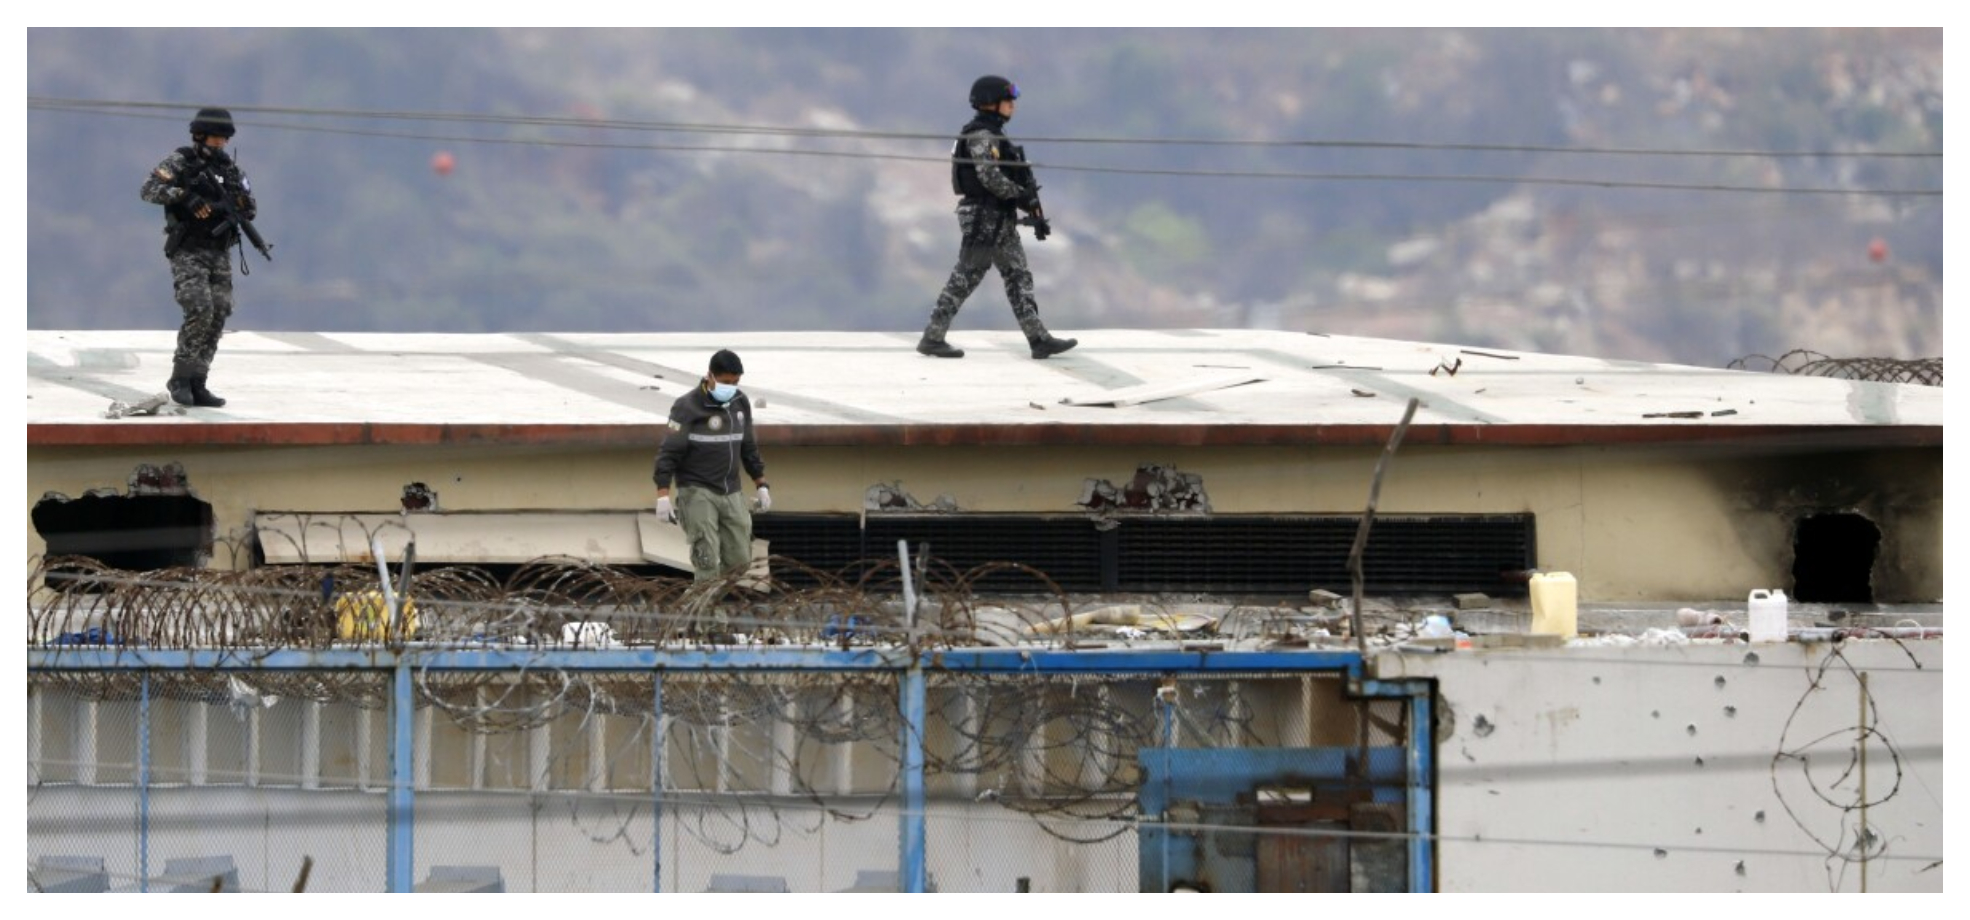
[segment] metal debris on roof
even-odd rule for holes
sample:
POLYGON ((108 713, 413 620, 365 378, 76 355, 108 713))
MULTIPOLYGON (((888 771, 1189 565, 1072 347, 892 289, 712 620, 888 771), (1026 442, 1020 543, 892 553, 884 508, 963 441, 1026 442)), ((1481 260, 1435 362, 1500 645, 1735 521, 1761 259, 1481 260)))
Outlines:
POLYGON ((1264 381, 1266 377, 1247 371, 1239 371, 1233 373, 1214 375, 1169 383, 1147 384, 1110 391, 1099 396, 1062 398, 1061 404, 1086 407, 1095 406, 1123 407, 1245 385, 1264 381))

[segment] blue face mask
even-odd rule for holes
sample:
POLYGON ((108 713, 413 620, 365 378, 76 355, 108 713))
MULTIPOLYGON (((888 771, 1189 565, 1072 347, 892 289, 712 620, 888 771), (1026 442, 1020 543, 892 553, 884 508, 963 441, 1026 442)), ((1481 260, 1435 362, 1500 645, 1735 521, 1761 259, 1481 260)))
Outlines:
POLYGON ((713 400, 722 404, 730 402, 736 395, 738 391, 737 385, 733 384, 715 382, 710 391, 710 395, 713 400))

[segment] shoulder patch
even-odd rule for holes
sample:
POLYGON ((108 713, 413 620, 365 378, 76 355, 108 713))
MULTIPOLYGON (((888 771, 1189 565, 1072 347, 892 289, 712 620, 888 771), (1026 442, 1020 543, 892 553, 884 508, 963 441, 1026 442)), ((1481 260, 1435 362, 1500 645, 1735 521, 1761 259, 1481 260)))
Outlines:
POLYGON ((682 425, 676 420, 673 419, 668 421, 668 428, 673 431, 677 431, 682 430, 682 425))
POLYGON ((167 182, 172 180, 173 174, 169 168, 164 166, 160 166, 156 169, 155 173, 159 179, 167 182))

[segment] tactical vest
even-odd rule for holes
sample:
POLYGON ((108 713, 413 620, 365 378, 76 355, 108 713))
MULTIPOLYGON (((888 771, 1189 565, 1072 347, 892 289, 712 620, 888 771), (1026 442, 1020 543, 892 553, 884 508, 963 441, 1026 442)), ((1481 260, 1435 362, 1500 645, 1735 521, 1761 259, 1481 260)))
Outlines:
MULTIPOLYGON (((179 248, 208 249, 224 249, 235 243, 240 235, 236 227, 215 236, 212 231, 223 223, 223 218, 216 209, 206 219, 193 216, 189 208, 174 206, 165 209, 167 233, 179 236, 179 248)), ((190 189, 195 183, 200 185, 199 197, 209 201, 213 195, 209 185, 193 182, 203 173, 213 173, 224 178, 221 188, 231 195, 238 195, 241 178, 236 167, 223 151, 214 152, 209 159, 201 156, 195 146, 180 147, 177 152, 189 167, 178 179, 180 186, 190 189)))
MULTIPOLYGON (((998 151, 1002 169, 1012 181, 1030 187, 1030 169, 1022 165, 1024 161, 1023 150, 1007 141, 1002 129, 1004 120, 995 115, 981 113, 962 128, 953 148, 952 179, 953 192, 961 197, 991 202, 1001 202, 999 198, 986 188, 978 176, 976 164, 966 161, 970 159, 967 147, 969 135, 982 130, 994 135, 994 148, 998 151)), ((1011 202, 1003 202, 1009 207, 1011 202)))

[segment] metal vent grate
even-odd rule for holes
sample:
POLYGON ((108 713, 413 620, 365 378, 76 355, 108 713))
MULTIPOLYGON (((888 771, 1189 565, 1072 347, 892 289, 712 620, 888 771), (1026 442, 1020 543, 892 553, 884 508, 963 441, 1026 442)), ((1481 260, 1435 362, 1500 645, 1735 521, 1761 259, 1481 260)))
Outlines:
MULTIPOLYGON (((775 512, 753 516, 753 531, 755 538, 768 540, 770 554, 796 560, 819 571, 847 579, 853 583, 858 573, 849 569, 866 558, 858 517, 854 515, 791 513, 775 512)), ((802 571, 782 566, 775 569, 774 576, 792 585, 809 587, 820 580, 802 571)))
MULTIPOLYGON (((1098 532, 1089 519, 1076 515, 889 515, 868 517, 866 531, 857 515, 775 513, 754 518, 755 535, 771 541, 772 553, 854 580, 854 563, 894 557, 897 539, 905 539, 961 572, 990 562, 1016 562, 1038 569, 1066 591, 1298 593, 1316 586, 1342 591, 1352 583, 1346 563, 1360 518, 1342 515, 1126 518, 1114 529, 1098 532)), ((1377 516, 1364 557, 1365 589, 1380 593, 1453 593, 1475 591, 1497 595, 1524 594, 1524 584, 1500 576, 1536 567, 1534 517, 1527 515, 1377 516)), ((1004 572, 975 585, 984 592, 1030 592, 1040 587, 1027 576, 1004 572)), ((805 579, 784 568, 775 574, 797 584, 805 579)))
MULTIPOLYGON (((1149 519, 1126 522, 1117 532, 1120 541, 1117 589, 1127 591, 1297 592, 1315 586, 1335 588, 1352 584, 1347 562, 1360 519, 1354 516, 1220 516, 1207 519, 1149 519)), ((1534 567, 1533 516, 1377 516, 1363 558, 1365 589, 1381 593, 1523 593, 1523 584, 1502 579, 1500 574, 1534 567)))
MULTIPOLYGON (((927 545, 930 555, 962 571, 991 562, 1016 562, 1041 571, 1062 590, 1080 592, 1104 590, 1101 566, 1101 536, 1090 520, 1081 516, 972 515, 871 517, 868 521, 865 544, 873 553, 894 554, 897 539, 907 539, 913 548, 927 545)), ((1028 575, 1010 572, 988 576, 974 586, 980 591, 1039 592, 1045 586, 1028 575)))

